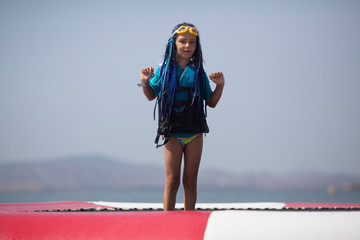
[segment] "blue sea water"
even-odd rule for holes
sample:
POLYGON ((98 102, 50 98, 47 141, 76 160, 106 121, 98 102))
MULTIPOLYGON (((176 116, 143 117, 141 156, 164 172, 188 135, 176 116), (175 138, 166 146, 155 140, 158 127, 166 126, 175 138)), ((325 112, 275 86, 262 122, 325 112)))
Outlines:
MULTIPOLYGON (((206 190, 198 189, 198 203, 214 203, 269 202, 283 202, 287 203, 296 202, 338 203, 360 203, 360 191, 336 191, 332 194, 328 194, 326 190, 322 191, 309 190, 299 191, 292 190, 284 191, 245 190, 206 190)), ((138 190, 116 191, 70 191, 29 193, 31 192, 15 193, 0 193, 0 203, 6 203, 31 202, 58 201, 99 201, 122 202, 138 202, 161 203, 163 196, 163 190, 138 190)), ((177 202, 182 203, 184 197, 182 189, 178 191, 177 202)))

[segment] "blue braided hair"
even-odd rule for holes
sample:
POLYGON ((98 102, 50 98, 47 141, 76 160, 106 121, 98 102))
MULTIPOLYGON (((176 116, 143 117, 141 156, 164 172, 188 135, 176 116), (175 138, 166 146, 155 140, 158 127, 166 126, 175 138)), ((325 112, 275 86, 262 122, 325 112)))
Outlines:
MULTIPOLYGON (((177 89, 178 85, 176 67, 176 46, 175 41, 178 34, 173 34, 180 26, 185 26, 196 27, 192 24, 184 22, 175 26, 169 39, 166 47, 164 58, 160 70, 160 78, 162 78, 159 97, 158 96, 157 104, 159 101, 160 115, 160 120, 170 119, 172 110, 174 106, 176 89, 177 89)), ((198 113, 202 117, 206 117, 206 97, 206 88, 205 81, 204 77, 205 73, 203 66, 203 59, 199 35, 196 38, 196 48, 193 56, 191 60, 196 68, 196 72, 194 81, 193 92, 193 98, 191 102, 193 106, 195 98, 197 92, 199 92, 198 105, 198 113), (205 107, 203 106, 205 101, 205 107), (203 109, 205 108, 205 114, 203 109)), ((155 115, 155 109, 154 112, 155 115)))

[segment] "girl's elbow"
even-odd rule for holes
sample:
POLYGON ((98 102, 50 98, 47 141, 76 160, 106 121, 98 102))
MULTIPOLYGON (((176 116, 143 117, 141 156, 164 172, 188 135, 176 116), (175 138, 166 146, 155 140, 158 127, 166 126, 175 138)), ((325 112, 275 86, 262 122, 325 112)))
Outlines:
POLYGON ((148 100, 148 101, 152 101, 157 97, 153 95, 151 96, 146 96, 148 100))
POLYGON ((217 104, 210 101, 208 101, 207 104, 210 108, 215 108, 217 104))
POLYGON ((214 104, 209 107, 214 108, 215 108, 217 104, 214 104))

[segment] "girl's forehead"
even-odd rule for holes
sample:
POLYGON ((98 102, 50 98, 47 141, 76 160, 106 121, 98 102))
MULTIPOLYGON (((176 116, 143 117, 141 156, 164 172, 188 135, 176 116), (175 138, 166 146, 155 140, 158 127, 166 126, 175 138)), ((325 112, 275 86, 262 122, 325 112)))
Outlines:
POLYGON ((182 33, 177 35, 177 39, 183 39, 192 40, 196 40, 196 36, 195 36, 192 34, 188 32, 184 32, 186 33, 182 33))

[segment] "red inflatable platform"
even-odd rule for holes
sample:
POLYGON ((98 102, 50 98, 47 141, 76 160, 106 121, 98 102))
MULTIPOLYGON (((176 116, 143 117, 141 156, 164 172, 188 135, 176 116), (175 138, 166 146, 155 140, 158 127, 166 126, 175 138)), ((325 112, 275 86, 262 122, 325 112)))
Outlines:
POLYGON ((180 209, 172 212, 162 212, 161 204, 90 202, 44 202, 42 203, 10 203, 0 204, 0 239, 137 239, 246 239, 360 239, 360 204, 281 203, 245 203, 223 204, 198 204, 196 211, 185 212, 180 209))

